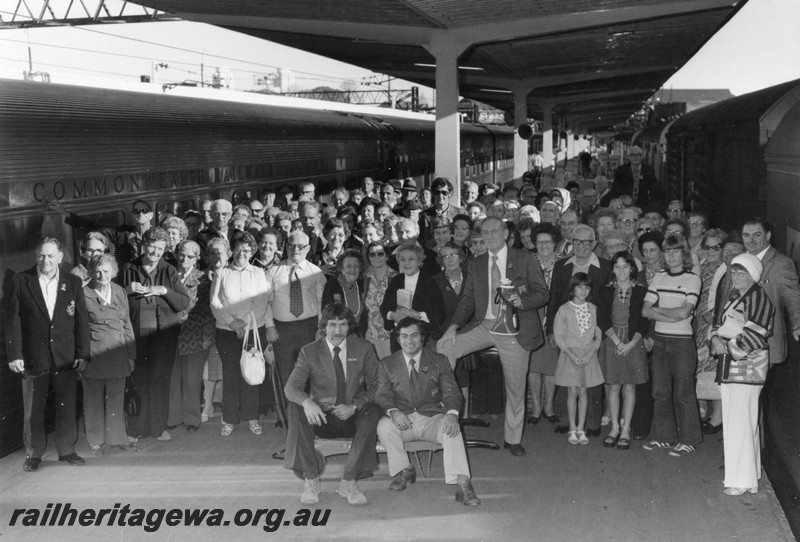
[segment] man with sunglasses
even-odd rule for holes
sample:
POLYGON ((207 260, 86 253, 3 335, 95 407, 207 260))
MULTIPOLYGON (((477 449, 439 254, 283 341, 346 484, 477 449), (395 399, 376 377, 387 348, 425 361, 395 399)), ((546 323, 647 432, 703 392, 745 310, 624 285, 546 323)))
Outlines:
POLYGON ((451 220, 458 214, 464 214, 466 210, 451 204, 450 198, 453 193, 453 185, 447 178, 439 177, 434 179, 431 188, 433 196, 433 206, 426 210, 422 213, 420 223, 421 237, 426 244, 432 236, 432 231, 430 225, 434 217, 439 216, 445 216, 451 220))
POLYGON ((626 195, 630 195, 635 205, 643 209, 647 207, 650 203, 658 200, 657 183, 654 169, 649 165, 643 162, 643 152, 641 148, 635 145, 630 147, 628 154, 629 162, 619 167, 615 172, 613 184, 609 192, 601 199, 601 205, 607 206, 611 199, 626 195))

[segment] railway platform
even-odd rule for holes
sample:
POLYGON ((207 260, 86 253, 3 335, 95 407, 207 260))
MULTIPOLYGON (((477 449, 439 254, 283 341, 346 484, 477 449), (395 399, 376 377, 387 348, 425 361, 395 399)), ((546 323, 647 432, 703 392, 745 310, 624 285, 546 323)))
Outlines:
MULTIPOLYGON (((604 448, 600 438, 592 438, 589 446, 572 446, 545 421, 526 427, 523 443, 528 455, 514 458, 506 450, 469 449, 474 485, 483 505, 471 509, 454 502, 454 487, 444 484, 441 453, 434 455, 431 473, 400 493, 387 491, 390 480, 385 455, 380 456, 380 471, 358 484, 370 502, 366 507, 351 507, 336 493, 345 457, 328 457, 319 506, 307 508, 298 503, 303 484, 270 455, 283 447, 284 431, 274 427, 274 417, 263 418, 264 434, 257 438, 241 423, 229 438, 220 437, 219 416, 192 433, 176 427, 171 443, 144 438, 138 445, 144 452, 107 451, 103 457, 92 457, 82 434, 76 451, 87 459, 86 466, 74 467, 59 463, 52 444, 37 473, 22 472, 22 450, 0 459, 0 540, 119 541, 330 540, 519 541, 736 541, 783 542, 795 539, 766 474, 758 494, 732 498, 722 493, 722 435, 709 435, 695 454, 675 459, 662 450, 647 452, 637 440, 628 451, 604 448), (50 509, 53 517, 58 503, 79 511, 117 508, 116 524, 108 525, 108 514, 95 526, 41 526, 41 514, 50 509), (167 525, 167 510, 178 509, 183 519, 187 510, 219 509, 221 526, 167 525), (142 526, 118 525, 124 506, 143 510, 151 519, 150 532, 142 526), (325 525, 299 526, 292 524, 308 508, 325 525), (33 508, 41 513, 35 526, 23 526, 23 521, 33 508), (156 530, 158 510, 165 510, 156 530), (16 525, 9 525, 16 512, 16 525)), ((501 416, 489 428, 467 427, 468 437, 503 442, 501 416)))

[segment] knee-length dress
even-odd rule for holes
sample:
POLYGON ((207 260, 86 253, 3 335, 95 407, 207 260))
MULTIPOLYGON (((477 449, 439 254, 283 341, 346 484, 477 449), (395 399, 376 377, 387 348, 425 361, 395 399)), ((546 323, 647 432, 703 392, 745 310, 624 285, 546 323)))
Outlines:
POLYGON ((647 355, 643 341, 641 338, 626 355, 622 356, 617 353, 617 347, 610 338, 606 337, 612 331, 624 343, 630 341, 637 332, 643 337, 648 333, 649 321, 641 316, 643 300, 647 290, 640 285, 632 284, 628 291, 622 292, 613 282, 603 288, 598 296, 598 323, 605 337, 599 352, 600 365, 606 384, 642 384, 648 381, 647 355))
POLYGON ((555 339, 559 347, 560 351, 558 362, 555 373, 555 384, 559 386, 570 386, 593 387, 604 383, 595 346, 595 336, 600 333, 597 324, 596 307, 591 303, 585 303, 581 306, 569 301, 560 307, 553 322, 555 339), (584 366, 577 365, 566 353, 567 348, 576 356, 582 359, 589 358, 589 363, 584 366))

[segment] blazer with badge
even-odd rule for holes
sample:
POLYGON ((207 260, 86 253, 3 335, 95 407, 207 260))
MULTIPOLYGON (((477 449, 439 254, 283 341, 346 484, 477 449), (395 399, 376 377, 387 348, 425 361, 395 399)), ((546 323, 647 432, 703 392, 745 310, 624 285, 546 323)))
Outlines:
MULTIPOLYGON (((542 328, 538 309, 548 303, 549 295, 541 268, 535 257, 526 250, 507 248, 506 278, 510 279, 522 302, 522 307, 518 309, 520 329, 517 339, 520 345, 526 350, 534 350, 543 344, 542 328)), ((488 273, 489 251, 479 256, 469 259, 462 300, 453 316, 452 323, 459 325, 459 333, 464 333, 478 326, 485 319, 486 311, 489 301, 488 273)), ((491 292, 492 300, 495 293, 491 292)))
POLYGON ((88 317, 81 279, 60 268, 54 312, 51 320, 39 282, 37 268, 33 267, 14 276, 11 291, 7 299, 5 326, 6 350, 8 361, 24 359, 26 373, 35 376, 49 373, 51 361, 57 370, 71 370, 76 359, 90 360, 90 341, 88 317))
POLYGON ((410 376, 402 349, 380 361, 376 401, 384 413, 395 408, 406 414, 416 412, 428 416, 446 413, 451 410, 460 411, 462 396, 447 357, 422 348, 418 355, 420 359, 417 366, 419 376, 417 395, 420 403, 416 404, 412 401, 410 376))
MULTIPOLYGON (((324 336, 303 347, 285 386, 284 391, 288 400, 300 405, 309 397, 325 412, 335 406, 337 392, 336 373, 333 363, 332 355, 324 336)), ((355 405, 359 410, 369 402, 374 402, 378 379, 378 359, 372 344, 350 334, 346 340, 347 359, 346 364, 346 403, 355 405)))

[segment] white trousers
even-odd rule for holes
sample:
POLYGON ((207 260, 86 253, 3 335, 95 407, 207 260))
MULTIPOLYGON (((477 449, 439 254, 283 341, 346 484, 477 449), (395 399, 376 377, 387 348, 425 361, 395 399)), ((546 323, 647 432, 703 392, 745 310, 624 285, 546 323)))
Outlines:
POLYGON ((505 409, 505 422, 504 429, 505 441, 510 444, 520 444, 522 437, 525 419, 525 409, 527 377, 530 353, 519 344, 516 336, 509 336, 493 334, 488 330, 494 321, 486 321, 466 333, 457 335, 455 347, 449 341, 439 353, 446 355, 451 363, 451 368, 455 366, 456 360, 468 354, 494 346, 498 351, 503 373, 506 398, 505 409))
POLYGON ((758 419, 759 407, 759 396, 763 386, 742 384, 721 384, 722 413, 725 469, 724 486, 739 488, 758 488, 758 482, 761 477, 760 434, 758 419))
POLYGON ((459 475, 470 476, 463 438, 461 433, 453 437, 443 434, 445 414, 438 414, 430 417, 414 412, 408 415, 412 425, 410 429, 402 431, 386 416, 382 417, 378 424, 377 431, 380 441, 387 451, 390 475, 393 476, 411 465, 407 453, 404 449, 403 443, 411 441, 424 441, 441 443, 443 450, 443 457, 445 480, 447 484, 455 484, 459 475))

